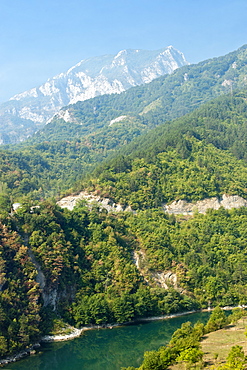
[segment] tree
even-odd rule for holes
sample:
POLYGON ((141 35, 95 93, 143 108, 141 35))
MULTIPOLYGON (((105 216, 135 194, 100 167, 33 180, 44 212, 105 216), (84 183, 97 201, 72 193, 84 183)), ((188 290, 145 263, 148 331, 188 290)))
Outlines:
POLYGON ((164 367, 161 361, 159 352, 157 351, 148 351, 144 353, 144 359, 143 363, 141 367, 141 370, 163 370, 167 368, 165 367, 164 367))
POLYGON ((223 365, 221 365, 215 369, 219 370, 245 370, 246 368, 246 357, 244 354, 243 348, 240 346, 237 345, 232 347, 227 357, 227 362, 223 365))
POLYGON ((2 356, 6 354, 8 349, 7 342, 4 336, 0 336, 0 356, 2 356))
POLYGON ((233 369, 241 370, 245 368, 244 366, 246 363, 246 358, 242 347, 238 345, 232 347, 227 357, 227 363, 232 366, 232 370, 233 369))
POLYGON ((199 346, 200 332, 191 325, 191 322, 186 322, 182 324, 181 328, 176 330, 173 335, 169 344, 172 348, 173 348, 179 353, 186 349, 193 348, 198 348, 199 346))
POLYGON ((236 308, 232 310, 232 313, 228 318, 229 323, 234 324, 241 318, 245 315, 245 311, 243 309, 239 308, 236 308))
POLYGON ((215 331, 220 329, 226 325, 227 323, 227 318, 224 311, 219 307, 216 307, 213 311, 210 317, 206 326, 205 327, 205 331, 209 333, 210 332, 215 331))
POLYGON ((127 322, 133 319, 134 315, 134 310, 133 305, 128 295, 123 295, 123 296, 115 298, 112 303, 112 309, 114 316, 115 320, 120 323, 127 322))
POLYGON ((189 366, 198 362, 202 360, 203 354, 203 353, 200 349, 196 348, 188 348, 181 352, 179 356, 176 359, 176 361, 185 363, 185 367, 189 366))

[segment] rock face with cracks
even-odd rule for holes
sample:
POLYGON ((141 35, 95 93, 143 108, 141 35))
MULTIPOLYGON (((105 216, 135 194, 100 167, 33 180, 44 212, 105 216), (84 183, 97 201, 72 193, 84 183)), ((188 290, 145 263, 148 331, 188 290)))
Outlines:
MULTIPOLYGON (((217 210, 221 207, 228 209, 244 207, 247 207, 247 200, 237 195, 231 195, 223 194, 223 197, 215 197, 209 198, 195 202, 188 202, 184 200, 173 201, 172 203, 163 205, 164 211, 170 214, 178 214, 191 215, 195 212, 204 213, 209 209, 217 210)), ((62 208, 66 208, 72 211, 79 200, 84 200, 89 207, 96 205, 101 209, 105 209, 109 212, 115 212, 128 211, 133 212, 130 206, 125 207, 120 204, 115 202, 109 198, 106 198, 86 192, 87 191, 83 191, 78 194, 68 196, 63 198, 56 203, 62 208)))
POLYGON ((182 200, 175 201, 168 205, 164 205, 163 207, 166 212, 170 214, 178 214, 191 215, 195 212, 204 213, 209 209, 217 210, 221 207, 228 209, 244 207, 247 207, 247 200, 237 195, 232 195, 222 194, 224 195, 220 198, 215 197, 202 200, 193 203, 182 200))
POLYGON ((76 195, 71 195, 63 198, 59 201, 56 203, 62 208, 66 208, 70 210, 73 210, 77 203, 80 201, 84 200, 90 209, 91 208, 95 205, 101 209, 105 209, 109 212, 116 212, 127 211, 131 212, 132 210, 130 206, 126 207, 118 203, 114 203, 110 198, 106 198, 92 194, 85 192, 87 191, 83 191, 76 195))

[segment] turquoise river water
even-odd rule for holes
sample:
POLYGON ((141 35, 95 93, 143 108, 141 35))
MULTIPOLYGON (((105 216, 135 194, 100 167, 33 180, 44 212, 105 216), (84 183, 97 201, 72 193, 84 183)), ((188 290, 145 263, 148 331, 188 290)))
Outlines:
POLYGON ((208 312, 196 313, 179 317, 155 321, 144 322, 133 325, 119 327, 111 329, 103 329, 87 331, 80 337, 70 341, 53 343, 43 343, 38 354, 26 358, 18 362, 7 365, 4 370, 10 369, 15 370, 115 370, 119 370, 123 366, 139 366, 142 361, 144 351, 158 349, 159 347, 168 343, 174 331, 181 326, 183 322, 190 321, 193 323, 200 321, 205 323, 210 315, 208 312))

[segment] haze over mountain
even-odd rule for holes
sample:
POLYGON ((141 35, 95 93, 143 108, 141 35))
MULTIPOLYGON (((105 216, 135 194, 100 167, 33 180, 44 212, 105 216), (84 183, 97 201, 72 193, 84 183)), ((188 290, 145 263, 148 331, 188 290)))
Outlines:
POLYGON ((137 136, 143 131, 165 122, 182 116, 198 107, 202 104, 218 96, 230 93, 236 89, 242 89, 246 87, 247 63, 247 48, 246 45, 224 56, 207 60, 194 65, 183 66, 169 75, 162 76, 146 84, 134 87, 120 94, 99 96, 92 99, 67 106, 61 109, 50 122, 28 141, 32 143, 47 141, 71 140, 89 136, 87 140, 92 143, 92 136, 101 136, 102 143, 106 143, 106 137, 120 137, 119 132, 129 143, 130 137, 126 138, 128 131, 137 136))
POLYGON ((156 78, 165 74, 171 73, 176 69, 188 63, 182 53, 171 46, 166 48, 154 51, 128 49, 120 51, 117 55, 106 55, 83 60, 71 68, 66 72, 58 75, 50 79, 39 87, 26 91, 11 98, 9 102, 3 103, 0 107, 0 144, 20 142, 24 140, 31 135, 41 127, 57 112, 64 106, 89 99, 98 95, 120 93, 131 87, 149 82, 156 78))

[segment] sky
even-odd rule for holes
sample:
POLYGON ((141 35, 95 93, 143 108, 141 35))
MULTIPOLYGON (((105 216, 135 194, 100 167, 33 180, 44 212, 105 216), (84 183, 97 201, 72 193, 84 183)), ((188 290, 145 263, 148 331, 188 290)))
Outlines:
POLYGON ((0 0, 0 102, 4 102, 14 95, 43 84, 47 79, 67 70, 81 60, 106 54, 115 54, 121 50, 130 48, 135 49, 157 50, 172 45, 177 49, 183 52, 187 60, 191 63, 196 63, 206 59, 223 55, 235 50, 247 43, 247 0, 241 0, 141 0, 55 0, 0 0))

